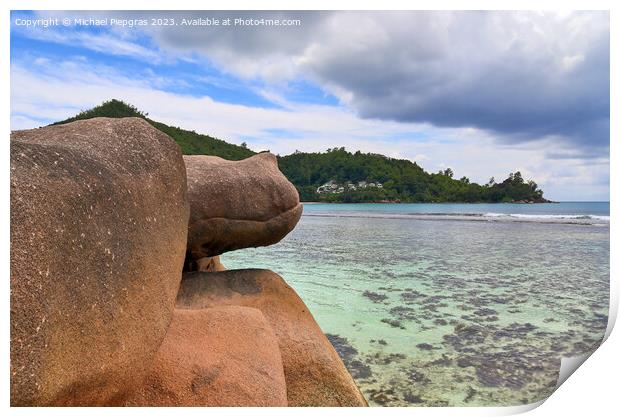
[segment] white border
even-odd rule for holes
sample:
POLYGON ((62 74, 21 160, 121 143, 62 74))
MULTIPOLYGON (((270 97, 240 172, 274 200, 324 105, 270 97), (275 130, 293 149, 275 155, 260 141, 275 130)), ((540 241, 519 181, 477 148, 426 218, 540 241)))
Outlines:
MULTIPOLYGON (((1 398, 3 407, 8 408, 9 402, 9 267, 10 263, 9 242, 9 176, 10 88, 9 36, 11 27, 8 23, 10 10, 50 9, 59 10, 93 10, 176 9, 249 10, 253 9, 272 10, 399 10, 410 9, 443 10, 568 10, 572 9, 593 10, 611 10, 611 138, 619 138, 618 114, 620 97, 617 80, 619 71, 617 47, 619 2, 596 0, 585 1, 509 0, 500 2, 487 0, 461 1, 452 0, 414 1, 383 0, 379 2, 324 0, 301 0, 297 1, 265 0, 260 2, 248 0, 234 0, 204 3, 196 1, 176 0, 172 3, 157 3, 132 0, 83 1, 69 0, 43 1, 19 1, 9 0, 1 3, 5 12, 1 40, 3 56, 1 81, 4 94, 1 123, 4 140, 0 162, 4 176, 1 186, 4 197, 0 203, 3 221, 0 226, 2 237, 4 290, 0 308, 5 338, 1 346, 2 358, 0 372, 2 384, 1 398)), ((544 404, 531 413, 536 416, 557 415, 611 415, 618 411, 618 379, 620 343, 618 332, 610 333, 617 315, 618 301, 618 261, 618 223, 614 220, 619 217, 618 202, 618 143, 611 140, 611 277, 610 321, 607 332, 608 340, 544 404)), ((317 413, 340 416, 344 414, 367 415, 381 413, 444 416, 484 416, 512 414, 527 411, 541 404, 519 407, 459 408, 381 408, 359 409, 296 409, 294 414, 307 415, 317 413)), ((87 413, 95 415, 147 413, 151 415, 185 414, 194 415, 206 413, 220 415, 243 415, 249 412, 259 415, 288 415, 292 411, 284 409, 165 409, 105 409, 89 408, 87 413)), ((53 409, 11 409, 6 411, 18 415, 82 415, 86 410, 78 409, 57 408, 53 409)))

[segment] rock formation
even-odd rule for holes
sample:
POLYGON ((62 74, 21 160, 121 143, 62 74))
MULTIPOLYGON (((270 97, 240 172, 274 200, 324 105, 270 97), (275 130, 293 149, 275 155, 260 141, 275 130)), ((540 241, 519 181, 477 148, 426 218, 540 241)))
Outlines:
POLYGON ((256 308, 263 313, 274 330, 279 342, 285 373, 288 396, 288 405, 293 406, 365 406, 366 402, 340 358, 312 316, 304 303, 290 286, 277 274, 268 270, 252 269, 210 273, 186 273, 180 288, 177 301, 177 308, 206 309, 220 306, 233 305, 256 308))
POLYGON ((194 262, 204 257, 216 256, 228 251, 244 248, 270 245, 278 242, 292 230, 300 218, 302 209, 296 189, 278 169, 276 157, 269 153, 261 153, 241 161, 229 161, 213 156, 184 156, 187 171, 188 187, 188 197, 191 206, 188 236, 188 257, 194 262))
POLYGON ((67 124, 11 133, 11 405, 93 405, 117 403, 128 389, 141 381, 164 337, 171 319, 181 275, 186 243, 188 212, 185 169, 179 147, 167 136, 139 118, 112 119, 98 118, 67 124))
POLYGON ((234 306, 213 308, 193 310, 177 309, 167 335, 156 356, 152 370, 143 387, 138 390, 127 400, 126 405, 149 406, 287 406, 286 387, 280 352, 275 334, 263 315, 258 309, 234 306))
POLYGON ((275 244, 294 228, 303 211, 296 188, 278 170, 276 158, 266 152, 236 163, 211 156, 182 157, 179 148, 171 139, 140 118, 95 119, 19 132, 11 134, 11 405, 246 406, 362 406, 367 404, 349 373, 301 299, 278 274, 265 270, 226 271, 218 256, 229 250, 275 244))

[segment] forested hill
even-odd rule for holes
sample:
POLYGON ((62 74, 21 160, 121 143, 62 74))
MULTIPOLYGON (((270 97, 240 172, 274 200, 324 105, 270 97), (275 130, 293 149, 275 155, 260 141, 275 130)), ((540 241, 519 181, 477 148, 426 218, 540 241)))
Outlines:
MULTIPOLYGON (((436 173, 428 173, 415 163, 409 160, 389 158, 383 155, 357 152, 351 153, 342 148, 335 148, 319 153, 308 153, 298 152, 285 156, 278 156, 280 169, 297 188, 303 201, 352 202, 548 202, 543 197, 543 193, 533 181, 525 181, 519 172, 511 173, 504 181, 496 182, 492 179, 486 184, 482 185, 470 182, 466 177, 455 179, 450 168, 436 173)), ((171 136, 180 146, 184 154, 202 154, 213 155, 232 160, 244 159, 256 153, 245 146, 234 145, 213 137, 171 126, 152 120, 144 113, 130 105, 118 100, 110 100, 92 109, 84 111, 73 117, 54 124, 59 124, 96 117, 142 117, 156 128, 171 136)))
POLYGON ((303 153, 299 152, 280 158, 280 169, 298 189, 303 201, 328 201, 351 202, 381 201, 422 202, 544 202, 543 193, 533 181, 524 181, 520 172, 516 172, 500 183, 496 183, 493 179, 484 185, 473 183, 466 177, 454 179, 452 170, 448 169, 435 173, 429 173, 410 160, 389 158, 382 155, 358 152, 352 153, 342 148, 333 148, 324 153, 303 153), (317 188, 324 184, 328 185, 323 187, 317 192, 317 188))
POLYGON ((75 116, 59 122, 53 123, 54 125, 67 123, 79 120, 101 117, 121 118, 124 117, 139 117, 144 119, 153 126, 173 138, 179 145, 183 153, 189 155, 199 154, 214 155, 231 160, 237 160, 244 159, 256 153, 242 146, 231 144, 219 139, 206 135, 167 125, 150 119, 147 113, 143 113, 133 106, 115 99, 105 102, 98 106, 81 112, 75 116))

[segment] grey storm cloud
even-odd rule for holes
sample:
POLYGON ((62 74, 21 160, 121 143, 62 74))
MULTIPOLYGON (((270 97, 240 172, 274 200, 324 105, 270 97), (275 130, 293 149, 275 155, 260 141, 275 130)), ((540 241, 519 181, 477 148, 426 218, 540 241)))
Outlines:
POLYGON ((494 133, 499 141, 511 144, 543 139, 554 139, 582 151, 584 157, 604 157, 609 151, 609 14, 605 12, 577 12, 566 14, 523 12, 295 12, 184 12, 147 13, 151 16, 183 18, 234 18, 301 19, 302 26, 274 27, 151 27, 146 30, 160 49, 202 54, 226 71, 245 76, 285 82, 287 78, 304 77, 316 82, 356 110, 361 117, 407 122, 428 123, 440 127, 473 127, 494 133))

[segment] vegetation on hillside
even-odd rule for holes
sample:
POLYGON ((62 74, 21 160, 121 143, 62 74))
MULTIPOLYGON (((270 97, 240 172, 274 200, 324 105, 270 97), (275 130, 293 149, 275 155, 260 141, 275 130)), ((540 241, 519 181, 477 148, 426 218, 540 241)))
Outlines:
POLYGON ((543 193, 533 181, 526 182, 519 171, 512 174, 504 181, 497 183, 492 179, 485 185, 474 184, 466 177, 454 179, 452 170, 448 169, 435 173, 427 173, 416 163, 409 160, 388 158, 382 155, 358 152, 352 153, 342 148, 333 148, 324 153, 305 153, 299 152, 280 158, 280 169, 298 189, 302 200, 307 201, 361 202, 370 201, 433 202, 509 202, 520 201, 544 202, 543 193), (316 188, 331 180, 340 183, 366 181, 382 183, 383 188, 366 188, 338 193, 318 194, 316 188))
POLYGON ((153 126, 173 138, 179 145, 183 153, 188 155, 201 154, 218 156, 230 160, 239 160, 244 159, 256 153, 243 146, 235 145, 213 137, 186 130, 178 127, 171 126, 149 119, 147 113, 143 113, 133 106, 118 100, 113 99, 103 103, 95 108, 81 112, 75 116, 53 124, 62 124, 80 120, 98 117, 109 117, 113 118, 130 117, 139 117, 144 119, 153 126))
MULTIPOLYGON (((458 179, 453 178, 453 171, 449 168, 437 173, 428 173, 414 162, 404 159, 396 159, 377 154, 357 152, 351 153, 342 148, 329 149, 321 153, 296 152, 286 156, 278 156, 280 169, 297 188, 302 201, 349 202, 369 202, 388 201, 411 202, 546 202, 542 192, 534 181, 525 181, 520 172, 511 173, 507 179, 497 184, 493 178, 483 186, 472 182, 465 177, 458 179), (331 181, 342 183, 376 182, 382 186, 350 189, 329 193, 318 193, 316 188, 331 181)), ((110 100, 92 109, 83 111, 74 117, 54 124, 59 124, 96 117, 141 117, 153 126, 173 138, 180 146, 184 155, 202 154, 219 156, 231 160, 240 160, 256 154, 244 145, 238 146, 213 137, 171 126, 149 119, 147 114, 130 105, 118 100, 110 100)))

